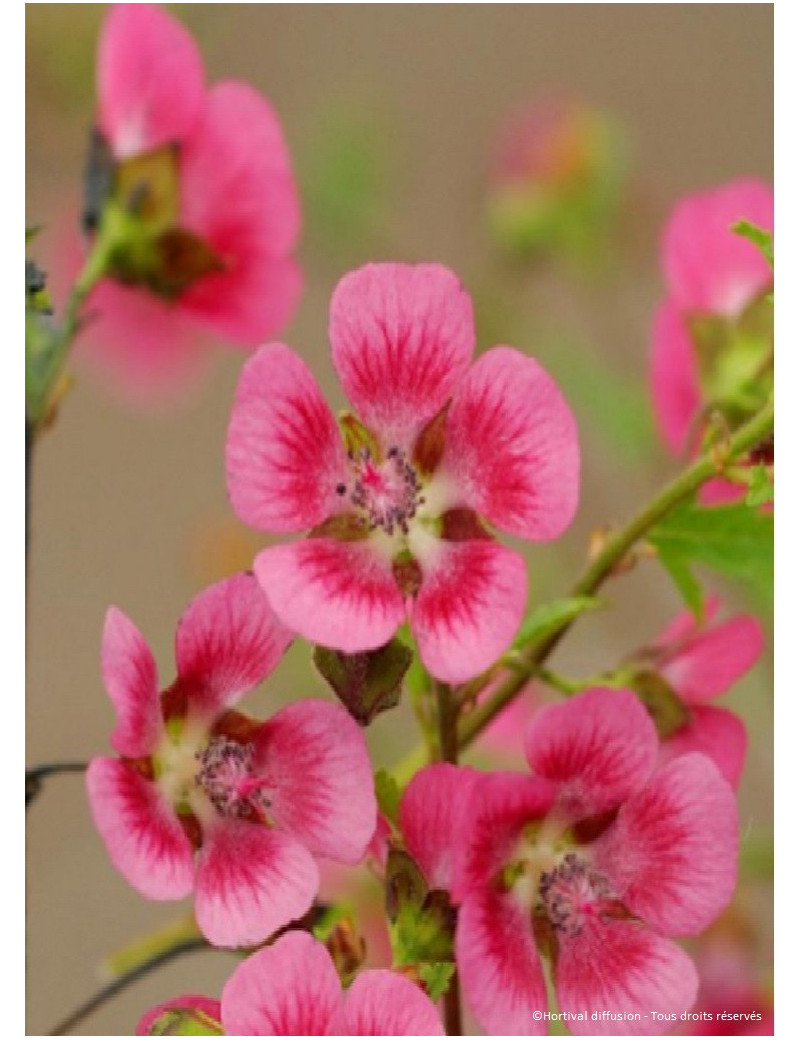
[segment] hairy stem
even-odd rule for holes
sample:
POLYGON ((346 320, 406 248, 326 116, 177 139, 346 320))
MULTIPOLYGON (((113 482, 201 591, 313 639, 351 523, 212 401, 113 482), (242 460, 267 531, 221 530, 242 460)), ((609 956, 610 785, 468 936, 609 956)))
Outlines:
MULTIPOLYGON (((687 499, 703 484, 718 473, 720 462, 718 449, 711 448, 670 482, 626 524, 608 538, 602 549, 590 563, 569 594, 576 597, 593 595, 638 542, 661 520, 687 499)), ((509 674, 491 696, 460 722, 458 734, 460 749, 468 746, 489 723, 524 688, 530 673, 545 662, 576 619, 571 619, 555 632, 523 649, 520 656, 527 669, 509 674)), ((726 460, 735 461, 760 443, 772 432, 774 424, 774 402, 770 401, 759 413, 733 434, 725 450, 726 460)))

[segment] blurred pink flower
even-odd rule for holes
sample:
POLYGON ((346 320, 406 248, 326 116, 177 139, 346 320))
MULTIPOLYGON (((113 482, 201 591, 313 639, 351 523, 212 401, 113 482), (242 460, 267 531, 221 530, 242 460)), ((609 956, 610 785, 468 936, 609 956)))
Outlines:
MULTIPOLYGON (((694 427, 704 404, 716 396, 715 389, 704 384, 711 377, 702 370, 716 363, 696 340, 697 330, 710 320, 718 322, 724 336, 734 336, 745 312, 768 291, 772 283, 772 270, 756 246, 732 231, 731 226, 742 218, 765 230, 773 231, 773 196, 770 187, 757 179, 744 178, 695 195, 686 196, 676 204, 666 225, 662 239, 661 262, 667 285, 667 298, 656 310, 653 321, 650 367, 650 383, 657 421, 666 444, 675 455, 698 448, 703 426, 694 427)), ((708 481, 700 496, 708 506, 741 498, 742 488, 723 480, 708 481)))
MULTIPOLYGON (((425 994, 410 980, 393 971, 378 969, 362 971, 344 993, 332 960, 325 946, 304 932, 292 931, 250 956, 237 967, 223 989, 218 1015, 226 1036, 322 1036, 331 1035, 352 1036, 440 1036, 445 1034, 437 1010, 425 994)), ((149 1011, 140 1022, 136 1035, 147 1035, 162 1010, 178 1005, 184 1007, 201 1006, 202 1010, 213 1003, 203 998, 187 997, 149 1011)))
POLYGON ((122 758, 95 758, 88 767, 87 784, 93 818, 115 866, 139 893, 154 900, 181 899, 194 889, 196 921, 209 941, 221 946, 254 945, 308 910, 319 888, 316 855, 356 864, 361 859, 375 827, 376 807, 370 762, 361 731, 342 707, 317 700, 304 700, 284 708, 263 724, 231 709, 244 693, 261 682, 274 668, 292 638, 274 616, 254 577, 242 574, 209 587, 194 600, 181 618, 176 635, 177 680, 160 695, 153 656, 136 627, 116 607, 108 610, 103 637, 102 668, 104 683, 118 715, 111 743, 122 758))
POLYGON ((767 988, 757 979, 748 951, 717 938, 704 944, 696 959, 700 978, 700 987, 697 1001, 692 1010, 693 1017, 681 1031, 693 1035, 736 1035, 769 1036, 774 1035, 774 1011, 767 988))
POLYGON ((661 674, 686 707, 689 719, 664 741, 662 746, 667 760, 694 750, 708 755, 733 787, 738 787, 747 750, 747 732, 741 719, 729 710, 710 706, 708 702, 722 695, 754 666, 762 652, 764 640, 761 625, 755 617, 741 614, 722 621, 716 620, 721 604, 716 597, 706 601, 703 620, 699 623, 691 612, 682 613, 660 634, 653 646, 650 665, 661 674))
POLYGON ((198 365, 204 333, 251 349, 286 324, 300 295, 301 275, 291 255, 299 232, 300 208, 290 158, 277 117, 268 102, 247 84, 228 80, 206 88, 200 53, 184 27, 157 6, 148 4, 116 4, 106 16, 99 45, 97 128, 119 172, 144 157, 149 162, 160 148, 174 151, 155 168, 133 168, 130 200, 151 190, 157 203, 166 164, 177 163, 177 213, 158 243, 165 269, 178 280, 157 278, 103 279, 91 295, 89 307, 94 316, 84 333, 91 355, 128 391, 139 396, 175 385, 198 365), (194 249, 197 241, 203 258, 198 269, 185 256, 194 249))
POLYGON ((685 755, 657 769, 658 737, 648 714, 632 691, 597 689, 538 711, 527 733, 526 752, 532 774, 496 773, 479 777, 467 794, 462 843, 454 871, 454 897, 460 902, 455 951, 467 1003, 484 1029, 495 1035, 545 1035, 548 1022, 535 1020, 532 1013, 549 1009, 540 950, 552 964, 559 1011, 587 1017, 566 1023, 575 1034, 651 1034, 665 1031, 669 1024, 651 1019, 649 1012, 678 1013, 690 1009, 697 993, 697 975, 689 956, 668 937, 699 933, 721 912, 733 895, 737 865, 738 825, 735 797, 713 763, 702 754, 685 755), (641 1013, 639 1021, 591 1020, 594 1012, 641 1013))
POLYGON ((578 500, 579 452, 574 417, 555 383, 536 361, 507 346, 494 347, 469 367, 475 343, 471 299, 451 271, 437 265, 374 264, 348 274, 337 286, 331 303, 330 328, 334 367, 358 415, 343 418, 344 438, 309 369, 297 355, 279 343, 264 347, 244 366, 227 435, 228 492, 237 515, 256 528, 277 533, 311 530, 311 538, 264 550, 255 560, 255 571, 278 617, 309 640, 353 654, 386 644, 407 615, 426 669, 443 680, 457 682, 478 674, 508 646, 522 617, 528 588, 524 559, 493 540, 482 520, 519 537, 540 541, 558 537, 571 522, 578 500))

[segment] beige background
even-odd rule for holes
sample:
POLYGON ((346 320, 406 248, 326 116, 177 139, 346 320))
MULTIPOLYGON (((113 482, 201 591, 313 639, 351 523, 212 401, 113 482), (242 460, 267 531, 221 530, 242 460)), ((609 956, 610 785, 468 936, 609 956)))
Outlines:
MULTIPOLYGON (((327 299, 341 272, 368 259, 439 260, 453 267, 476 294, 485 283, 487 245, 479 209, 487 154, 496 128, 510 107, 551 87, 565 87, 617 115, 628 131, 635 172, 620 264, 613 276, 585 279, 547 268, 523 277, 524 314, 515 320, 516 342, 560 373, 559 344, 563 337, 637 390, 645 384, 649 316, 660 292, 656 247, 658 227, 676 196, 744 173, 772 176, 772 5, 365 5, 173 5, 200 42, 210 78, 247 78, 273 100, 302 174, 319 149, 320 129, 333 111, 375 123, 388 181, 380 245, 348 244, 337 253, 308 220, 301 255, 308 281, 303 303, 285 338, 310 358, 337 404, 325 338, 327 299)), ((27 762, 83 758, 106 751, 112 716, 98 676, 99 636, 105 608, 113 602, 130 614, 152 643, 165 683, 172 678, 171 641, 177 616, 194 593, 264 543, 233 524, 226 501, 223 456, 225 429, 242 356, 230 351, 217 357, 207 384, 179 407, 143 417, 82 376, 36 454, 28 610, 27 762)), ((90 823, 79 777, 53 780, 27 816, 28 1032, 42 1033, 93 991, 103 955, 178 914, 181 908, 145 903, 113 871, 90 823)), ((27 5, 27 223, 54 225, 78 198, 82 153, 91 119, 94 45, 103 5, 27 5)), ((671 467, 654 441, 626 446, 605 439, 592 407, 574 399, 586 458, 580 517, 557 550, 540 546, 530 552, 533 597, 556 592, 579 570, 591 528, 623 517, 671 467)), ((646 567, 615 585, 615 610, 585 621, 559 652, 564 669, 576 673, 601 667, 654 634, 677 608, 676 595, 654 567, 646 567)), ((116 1000, 82 1027, 89 1034, 130 1033, 145 1006, 185 991, 217 993, 233 962, 225 955, 209 953, 178 963, 116 1000)), ((750 833, 771 827, 771 697, 769 669, 763 665, 730 698, 756 728, 741 794, 743 828, 750 833)), ((295 697, 320 688, 310 676, 303 648, 297 647, 253 704, 266 708, 277 695, 295 697)), ((378 760, 389 764, 410 744, 410 728, 403 711, 382 719, 371 734, 378 760)), ((758 962, 769 964, 769 892, 745 892, 745 905, 766 910, 758 923, 758 962)))

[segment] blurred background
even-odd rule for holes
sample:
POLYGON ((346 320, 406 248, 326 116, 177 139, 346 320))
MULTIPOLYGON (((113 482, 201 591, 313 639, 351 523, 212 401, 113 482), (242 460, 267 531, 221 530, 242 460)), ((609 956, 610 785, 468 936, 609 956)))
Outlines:
MULTIPOLYGON (((334 406, 344 403, 330 366, 326 333, 328 297, 342 273, 369 260, 440 261, 456 270, 476 302, 479 348, 506 341, 538 357, 558 378, 578 417, 584 460, 581 507, 573 528, 559 544, 529 550, 532 603, 563 592, 583 565, 592 530, 624 519, 674 468, 655 431, 647 390, 648 323, 663 290, 658 261, 659 230, 676 197, 744 174, 772 177, 772 5, 755 4, 512 5, 182 4, 169 7, 193 33, 205 58, 208 79, 244 78, 269 97, 281 117, 302 190, 304 296, 284 339, 308 358, 334 406), (528 195, 507 191, 527 134, 528 195)), ((177 616, 202 586, 249 563, 266 539, 240 525, 227 504, 223 455, 229 413, 243 354, 220 345, 202 380, 170 401, 142 409, 80 365, 56 423, 36 447, 28 594, 27 763, 83 759, 107 751, 113 715, 99 678, 99 639, 105 609, 115 603, 135 620, 154 649, 164 684, 173 677, 172 642, 177 616)), ((45 1033, 99 986, 105 956, 187 909, 143 902, 114 871, 91 824, 80 776, 52 779, 27 815, 28 1034, 45 1033)), ((82 166, 94 105, 94 52, 104 5, 27 5, 27 224, 44 227, 30 253, 57 279, 60 235, 80 210, 82 166)), ((740 795, 746 861, 737 899, 716 937, 756 987, 768 986, 771 972, 772 681, 770 651, 724 701, 748 722, 752 741, 740 795)), ((668 578, 647 562, 605 591, 614 608, 584 618, 558 651, 557 663, 571 676, 599 671, 652 638, 681 607, 668 578)), ((129 1034, 146 1007, 184 992, 216 994, 235 963, 229 954, 208 952, 189 956, 139 983, 85 1021, 83 1034, 129 1034)), ((249 705, 255 714, 305 694, 326 695, 303 646, 296 646, 249 705)), ((415 743, 411 712, 406 705, 378 719, 368 733, 376 764, 392 765, 415 743)), ((770 632, 769 606, 742 589, 712 584, 732 610, 756 610, 770 632)), ((364 898, 375 903, 378 892, 365 876, 364 898)))

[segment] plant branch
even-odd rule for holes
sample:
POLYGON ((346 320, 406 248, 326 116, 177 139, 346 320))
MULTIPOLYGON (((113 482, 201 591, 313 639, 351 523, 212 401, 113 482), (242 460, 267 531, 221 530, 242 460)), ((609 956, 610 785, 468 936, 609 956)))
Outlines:
MULTIPOLYGON (((661 520, 705 483, 719 473, 720 462, 718 449, 710 449, 669 483, 625 525, 609 537, 601 550, 589 564, 569 594, 576 597, 593 595, 638 542, 661 520)), ((528 680, 528 676, 545 662, 575 621, 570 618, 555 632, 524 649, 519 655, 526 669, 507 676, 491 696, 460 722, 458 737, 460 749, 468 746, 489 723, 520 691, 528 680)), ((736 460, 755 447, 772 432, 774 424, 774 402, 770 401, 760 412, 732 435, 725 451, 725 462, 736 460)))
POLYGON ((188 953, 210 949, 204 938, 191 938, 160 952, 123 975, 104 986, 57 1025, 48 1035, 65 1035, 74 1029, 93 1013, 124 990, 157 968, 188 953))
POLYGON ((50 763, 38 766, 27 768, 25 772, 25 798, 26 809, 40 793, 44 780, 51 776, 67 774, 84 773, 89 763, 83 762, 60 762, 58 763, 50 763))

